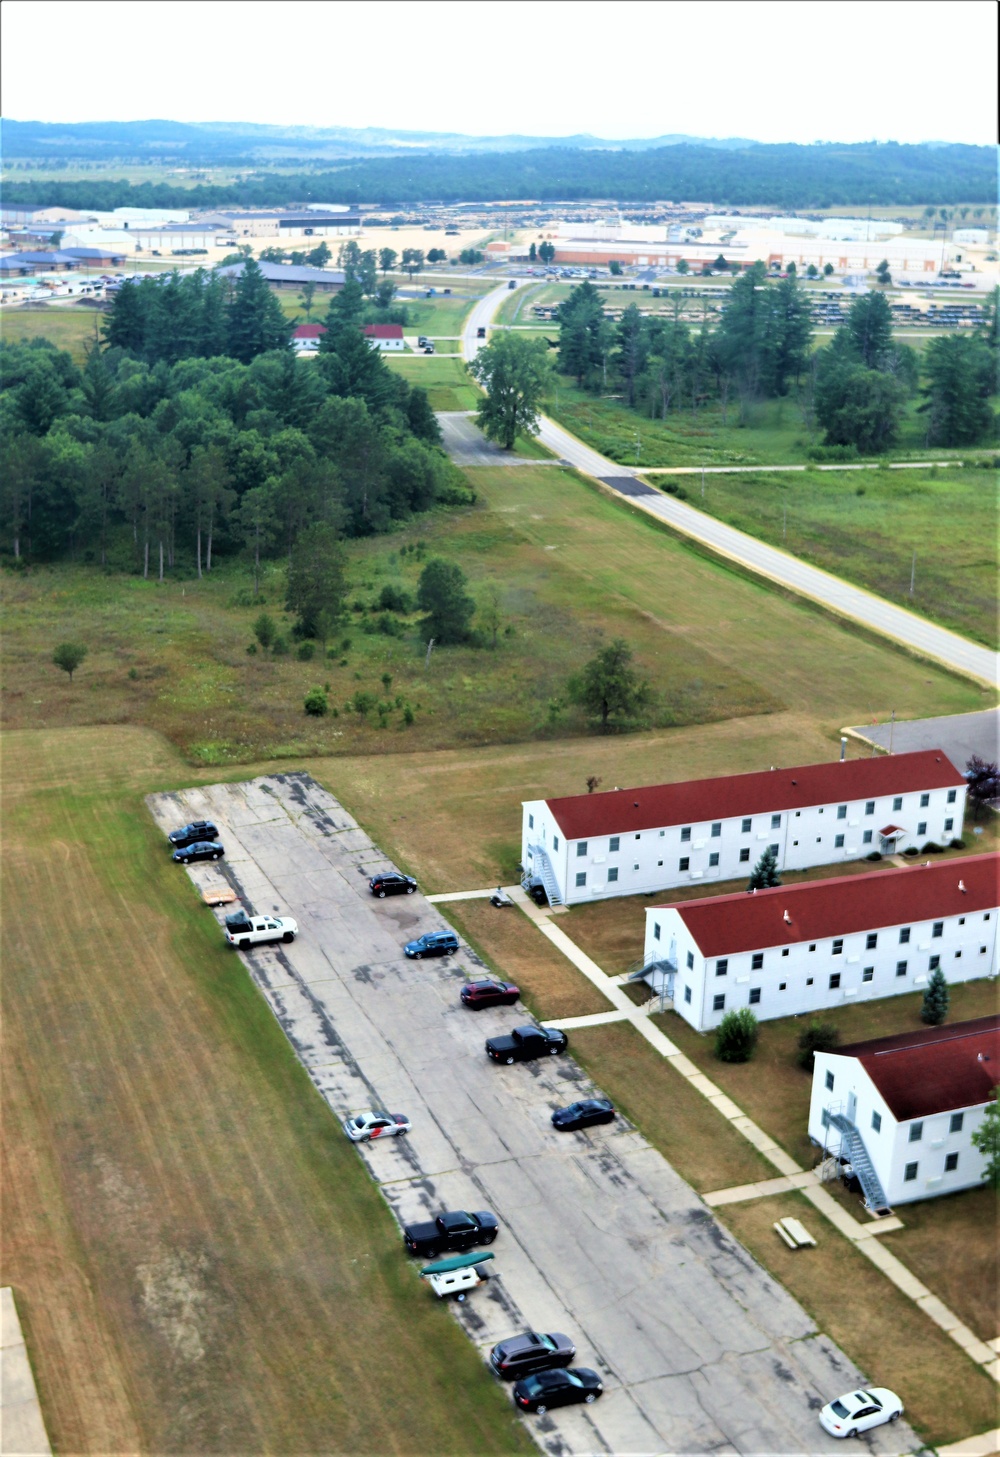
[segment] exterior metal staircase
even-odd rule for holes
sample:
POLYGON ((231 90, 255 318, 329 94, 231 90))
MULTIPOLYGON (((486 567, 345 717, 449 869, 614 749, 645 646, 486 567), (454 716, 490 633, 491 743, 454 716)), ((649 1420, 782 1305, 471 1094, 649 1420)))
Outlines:
POLYGON ((665 1010, 666 1002, 673 1002, 674 983, 677 972, 676 941, 672 940, 669 952, 651 955, 633 964, 629 969, 625 979, 628 982, 648 981, 655 994, 645 1006, 647 1010, 655 1000, 659 1005, 659 1010, 665 1010))
POLYGON ((864 1194, 866 1207, 875 1212, 888 1209, 887 1199, 857 1126, 844 1114, 828 1111, 829 1126, 841 1133, 841 1156, 847 1155, 864 1194))
POLYGON ((531 871, 525 873, 522 879, 522 887, 527 889, 533 879, 540 880, 544 888, 550 905, 562 905, 562 897, 559 891, 558 884, 547 852, 541 844, 535 843, 529 847, 531 858, 531 871))

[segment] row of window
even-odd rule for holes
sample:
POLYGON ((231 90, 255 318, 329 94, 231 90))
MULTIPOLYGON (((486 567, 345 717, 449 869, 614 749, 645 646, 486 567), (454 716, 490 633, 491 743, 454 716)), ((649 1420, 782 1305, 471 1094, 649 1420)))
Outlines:
MULTIPOLYGON (((944 1172, 952 1172, 958 1170, 959 1156, 958 1151, 946 1154, 944 1165, 944 1172)), ((919 1165, 917 1161, 906 1163, 904 1170, 904 1181, 911 1182, 917 1179, 919 1165)))
MULTIPOLYGON (((748 1004, 753 1006, 761 1002, 762 987, 749 988, 748 1004)), ((726 995, 722 993, 713 995, 713 1011, 725 1011, 726 995)), ((828 989, 835 990, 841 987, 841 973, 837 972, 829 974, 828 989)), ((895 972, 896 977, 905 977, 909 970, 907 960, 897 961, 895 972)), ((874 981, 875 967, 865 967, 862 971, 862 983, 866 984, 874 981)), ((928 963, 928 973, 937 970, 940 965, 940 957, 932 954, 928 963)), ((684 1000, 687 1004, 692 1002, 691 987, 684 986, 684 1000)), ((726 961, 717 964, 716 976, 726 974, 726 961), (724 969, 718 970, 720 964, 724 969)), ((805 979, 806 987, 814 985, 815 978, 810 976, 805 979)), ((780 982, 777 989, 780 993, 787 989, 787 982, 780 982)), ((979 955, 986 955, 989 947, 980 946, 979 955)), ((693 957, 688 953, 688 970, 693 967, 693 957)), ((955 959, 962 959, 962 951, 955 951, 955 959)))
MULTIPOLYGON (((751 970, 761 970, 764 966, 764 951, 751 953, 751 970)), ((728 974, 729 957, 716 959, 715 976, 728 974)), ((844 949, 844 938, 833 938, 831 945, 831 956, 841 956, 844 949)), ((865 950, 877 949, 879 932, 868 932, 866 936, 865 950)), ((911 939, 912 927, 901 927, 898 934, 899 944, 909 944, 911 939)), ((943 937, 944 921, 932 922, 931 935, 932 939, 943 937)), ((661 937, 661 924, 653 922, 653 938, 658 941, 661 937)), ((897 963, 897 974, 905 974, 907 963, 903 961, 897 963)), ((690 969, 694 966, 693 952, 687 951, 687 964, 690 969)), ((790 947, 781 948, 781 957, 789 957, 790 947)), ((818 943, 809 943, 808 948, 810 953, 817 951, 818 943)), ((962 916, 956 919, 958 925, 965 925, 968 917, 962 916)), ((991 918, 991 912, 985 912, 982 920, 987 923, 991 918)), ((931 957, 931 970, 940 959, 931 957)), ((980 954, 984 953, 987 947, 980 947, 980 954)), ((962 953, 959 949, 955 954, 959 959, 962 953)))

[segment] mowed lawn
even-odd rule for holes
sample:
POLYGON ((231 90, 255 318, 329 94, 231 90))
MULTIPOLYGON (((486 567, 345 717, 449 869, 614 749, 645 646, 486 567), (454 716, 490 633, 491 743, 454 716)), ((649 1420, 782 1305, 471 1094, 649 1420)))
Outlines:
POLYGON ((2 1282, 14 1288, 54 1449, 72 1453, 211 1452, 451 1453, 534 1451, 509 1402, 455 1322, 418 1280, 376 1187, 291 1052, 280 1028, 180 869, 172 865, 140 797, 144 791, 190 781, 190 774, 156 734, 115 727, 7 734, 4 745, 4 1230, 2 1282))
POLYGON ((463 411, 475 409, 482 395, 471 379, 462 359, 455 355, 418 356, 386 353, 385 358, 391 368, 400 374, 412 385, 419 385, 427 391, 431 408, 437 411, 463 411))
POLYGON ((5 343, 31 342, 37 339, 42 339, 69 353, 78 366, 85 362, 87 349, 96 341, 102 343, 100 333, 106 317, 101 308, 46 304, 36 308, 9 307, 4 310, 0 332, 5 343))

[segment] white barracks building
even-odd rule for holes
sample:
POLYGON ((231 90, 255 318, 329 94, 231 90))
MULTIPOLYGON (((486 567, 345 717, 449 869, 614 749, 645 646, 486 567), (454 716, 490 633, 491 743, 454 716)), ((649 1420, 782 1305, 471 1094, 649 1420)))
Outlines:
POLYGON ((937 966, 951 983, 997 975, 998 878, 1000 855, 991 853, 714 897, 647 909, 644 955, 648 981, 656 987, 672 984, 673 1008, 700 1032, 715 1028, 727 1011, 750 1006, 760 1020, 811 1013, 843 1004, 911 992, 924 986, 937 966))
POLYGON ((891 853, 931 843, 946 845, 962 831, 967 782, 940 749, 544 800, 523 802, 522 861, 526 876, 541 880, 551 903, 576 904, 604 896, 644 894, 701 882, 731 880, 748 874, 766 847, 774 848, 780 869, 793 870, 860 858, 873 851, 891 853))
POLYGON ((993 1015, 972 1021, 918 1030, 815 1054, 808 1134, 815 1143, 852 1164, 871 1207, 887 1207, 979 1186, 985 1176, 985 1157, 971 1142, 1000 1079, 1000 1016, 993 1015))

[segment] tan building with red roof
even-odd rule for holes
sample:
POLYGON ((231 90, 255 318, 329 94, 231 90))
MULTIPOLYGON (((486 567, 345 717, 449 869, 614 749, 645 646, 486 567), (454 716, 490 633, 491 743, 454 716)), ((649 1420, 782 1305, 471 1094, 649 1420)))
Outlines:
POLYGON ((971 1141, 1000 1082, 1000 1015, 963 1023, 927 1028, 816 1054, 809 1119, 809 1137, 830 1153, 852 1163, 871 1207, 897 1205, 977 1186, 984 1180, 985 1158, 971 1141))
POLYGON ((749 1005, 759 1019, 808 1014, 847 1003, 896 995, 922 988, 938 966, 950 983, 997 975, 1000 855, 992 853, 771 888, 647 908, 644 953, 647 980, 658 989, 666 982, 676 1011, 700 1031, 714 1029, 728 1011, 749 1005))

